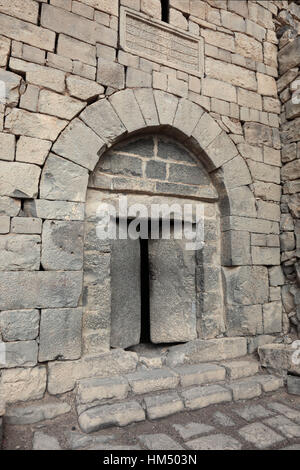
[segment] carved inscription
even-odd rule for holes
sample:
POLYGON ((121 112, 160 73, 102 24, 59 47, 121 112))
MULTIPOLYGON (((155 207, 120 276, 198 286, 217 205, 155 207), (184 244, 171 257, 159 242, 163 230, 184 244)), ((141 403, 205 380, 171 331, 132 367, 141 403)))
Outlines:
POLYGON ((149 59, 150 60, 199 76, 203 76, 203 39, 195 37, 179 31, 172 27, 156 20, 151 20, 140 14, 123 9, 121 16, 121 47, 126 51, 149 59))

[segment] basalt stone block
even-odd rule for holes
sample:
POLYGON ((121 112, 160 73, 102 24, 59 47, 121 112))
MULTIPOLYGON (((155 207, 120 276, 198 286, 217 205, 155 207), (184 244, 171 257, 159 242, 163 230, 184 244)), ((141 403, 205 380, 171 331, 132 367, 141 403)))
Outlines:
POLYGON ((69 404, 64 402, 57 401, 50 403, 38 403, 31 405, 22 405, 14 408, 9 411, 6 416, 8 423, 12 425, 19 425, 32 424, 40 422, 45 420, 52 419, 67 413, 72 410, 69 404))
POLYGON ((112 245, 111 260, 111 290, 112 294, 111 301, 111 346, 115 347, 125 348, 140 343, 141 318, 140 277, 140 244, 139 240, 127 240, 115 240, 112 245))
POLYGON ((288 393, 300 396, 300 376, 294 376, 290 375, 287 377, 287 381, 288 393))
POLYGON ((263 313, 264 333, 267 334, 280 333, 282 330, 282 304, 280 300, 276 302, 272 302, 268 303, 263 306, 263 313))
POLYGON ((285 122, 282 126, 282 130, 281 135, 283 145, 284 144, 289 144, 294 142, 298 142, 300 139, 300 118, 297 118, 292 121, 285 122))
POLYGON ((247 343, 246 338, 222 338, 216 339, 202 340, 198 339, 182 345, 170 346, 166 361, 166 365, 172 367, 183 364, 194 364, 200 362, 207 362, 225 360, 243 356, 247 354, 247 343))
POLYGON ((222 214, 234 215, 248 217, 256 217, 256 212, 255 199, 251 191, 248 186, 241 186, 229 190, 228 193, 229 198, 225 200, 221 200, 222 214))
POLYGON ((125 127, 112 106, 108 100, 103 99, 91 105, 85 110, 81 113, 80 118, 98 135, 106 142, 114 143, 117 139, 123 136, 127 131, 125 127))
POLYGON ((62 156, 71 161, 91 170, 93 170, 99 159, 98 155, 104 150, 105 144, 101 138, 79 119, 75 119, 63 132, 53 147, 53 151, 57 154, 62 156))
POLYGON ((39 235, 8 234, 10 235, 3 235, 0 239, 0 271, 24 271, 39 270, 40 264, 40 255, 41 247, 40 249, 41 240, 39 235))
POLYGON ((145 412, 139 403, 135 401, 126 402, 109 405, 98 406, 84 412, 79 417, 79 424, 82 430, 87 433, 94 432, 100 429, 112 426, 125 426, 132 423, 143 421, 145 420, 145 412))
POLYGON ((222 244, 223 248, 222 253, 223 265, 227 266, 251 265, 250 242, 250 233, 241 231, 227 231, 222 234, 222 244))
POLYGON ((201 164, 194 166, 171 164, 169 166, 169 173, 168 180, 171 182, 188 184, 201 185, 210 185, 210 179, 208 175, 204 169, 201 164))
POLYGON ((117 93, 111 96, 110 101, 113 107, 117 113, 119 117, 129 132, 132 132, 145 127, 145 123, 144 119, 134 95, 133 90, 129 89, 117 93))
POLYGON ((76 307, 82 290, 82 272, 54 272, 38 271, 36 272, 0 272, 0 310, 11 310, 20 309, 41 308, 76 307))
POLYGON ((5 343, 5 363, 0 363, 0 369, 6 368, 4 369, 19 367, 31 367, 36 365, 37 363, 38 345, 36 341, 18 341, 16 342, 9 342, 5 343))
POLYGON ((242 306, 235 305, 233 306, 228 306, 226 315, 228 327, 229 334, 233 336, 246 335, 254 335, 263 333, 263 323, 262 306, 258 305, 242 306))
POLYGON ((1 176, 0 187, 0 196, 8 196, 16 198, 33 198, 37 197, 39 180, 41 171, 38 166, 24 163, 0 161, 0 172, 1 176))
POLYGON ((23 401, 41 399, 45 393, 47 380, 46 367, 44 366, 38 366, 40 367, 28 368, 23 368, 25 367, 1 370, 0 387, 0 392, 1 396, 7 404, 23 401))
POLYGON ((26 234, 41 234, 42 228, 42 220, 38 218, 22 217, 15 217, 12 219, 11 226, 11 230, 13 233, 26 234))
POLYGON ((70 360, 80 359, 81 353, 82 321, 82 308, 77 308, 75 309, 56 309, 42 310, 41 316, 40 335, 39 358, 40 362, 57 359, 70 360))
POLYGON ((56 200, 63 200, 79 202, 84 202, 89 175, 87 170, 80 166, 61 157, 51 154, 48 158, 43 171, 40 186, 40 197, 45 199, 56 200))
POLYGON ((96 377, 94 378, 90 378, 79 381, 77 388, 77 393, 76 397, 77 403, 82 404, 106 402, 113 399, 121 400, 127 397, 130 388, 128 382, 125 378, 121 377, 117 377, 103 378, 96 377))
POLYGON ((182 401, 176 391, 171 392, 154 396, 150 396, 145 398, 145 402, 147 413, 148 419, 156 419, 168 416, 183 410, 184 406, 182 401))
POLYGON ((300 366, 298 363, 299 353, 297 348, 293 348, 291 345, 277 344, 268 344, 258 348, 258 351, 261 363, 262 366, 268 368, 272 369, 281 374, 286 374, 286 372, 290 372, 296 375, 300 375, 300 366))
POLYGON ((285 47, 280 50, 278 57, 280 69, 280 74, 282 75, 283 74, 290 69, 299 66, 300 62, 300 37, 297 37, 294 41, 289 43, 285 47))
POLYGON ((279 248, 253 246, 251 252, 252 250, 252 260, 254 265, 266 265, 273 266, 280 265, 280 252, 279 248))
POLYGON ((59 394, 74 389, 76 382, 80 379, 94 377, 110 377, 123 375, 129 372, 135 371, 137 365, 138 357, 136 353, 118 349, 114 349, 107 353, 91 357, 86 357, 83 359, 75 361, 57 361, 49 363, 48 390, 50 394, 59 394))
POLYGON ((152 342, 157 343, 183 342, 195 339, 197 337, 196 328, 196 266, 195 251, 190 251, 185 249, 186 240, 151 240, 149 244, 150 274, 150 322, 151 338, 152 342), (160 314, 163 310, 164 314, 160 314))
POLYGON ((9 216, 14 217, 18 215, 20 211, 21 207, 21 201, 17 199, 15 199, 5 196, 1 197, 0 198, 0 216, 9 216))
POLYGON ((178 98, 172 95, 160 90, 155 90, 154 93, 159 119, 161 125, 172 125, 173 123, 178 104, 178 98))
POLYGON ((115 175, 135 176, 142 177, 143 170, 142 167, 143 161, 137 157, 133 156, 125 155, 113 152, 107 152, 101 159, 97 168, 98 171, 115 175))
POLYGON ((68 123, 68 121, 57 118, 53 116, 50 116, 39 113, 32 113, 25 110, 14 108, 7 117, 5 122, 5 126, 7 130, 16 135, 22 135, 30 137, 54 141, 65 127, 68 123))
POLYGON ((156 126, 159 124, 157 111, 154 98, 153 91, 152 89, 144 88, 139 88, 134 90, 134 94, 141 110, 146 123, 149 126, 156 126))
POLYGON ((73 270, 77 271, 82 269, 83 263, 83 223, 78 221, 55 221, 45 221, 43 226, 42 243, 42 265, 45 270, 73 270))
POLYGON ((223 268, 223 273, 225 285, 227 302, 230 305, 250 305, 263 304, 268 302, 269 290, 268 271, 266 267, 258 266, 242 266, 234 269, 223 268))
POLYGON ((25 201, 24 210, 26 215, 40 218, 54 220, 52 219, 61 220, 84 220, 84 203, 79 203, 64 201, 52 201, 39 199, 34 201, 25 201))
POLYGON ((203 113, 203 109, 196 104, 190 101, 185 99, 180 99, 178 107, 174 120, 174 127, 181 130, 185 135, 190 136, 195 128, 199 120, 203 113))
POLYGON ((40 318, 39 311, 34 309, 35 310, 20 310, 2 311, 0 315, 0 328, 3 340, 6 341, 26 341, 36 339, 39 333, 39 322, 40 318))
POLYGON ((244 126, 245 136, 246 142, 251 145, 256 146, 266 145, 273 148, 273 141, 272 128, 262 124, 256 123, 246 123, 244 126))

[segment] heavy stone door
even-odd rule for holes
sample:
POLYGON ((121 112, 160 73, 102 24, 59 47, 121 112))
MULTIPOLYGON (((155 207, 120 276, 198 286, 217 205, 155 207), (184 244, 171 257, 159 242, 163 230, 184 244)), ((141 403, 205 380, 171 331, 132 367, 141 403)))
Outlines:
POLYGON ((147 265, 149 281, 149 297, 141 299, 144 293, 141 289, 141 274, 143 270, 143 255, 141 263, 141 245, 140 240, 117 240, 112 243, 111 266, 112 300, 111 305, 111 347, 127 348, 139 344, 141 339, 142 305, 149 301, 149 308, 148 308, 150 331, 148 335, 152 343, 164 343, 185 342, 196 338, 196 312, 195 251, 186 251, 185 240, 169 239, 148 240, 148 261, 147 265))
POLYGON ((140 256, 140 240, 116 240, 112 242, 111 257, 111 347, 126 348, 134 345, 139 344, 141 332, 141 312, 140 271, 141 267, 140 256))
POLYGON ((196 313, 195 252, 185 250, 185 240, 149 240, 150 287, 150 329, 151 341, 154 343, 162 343, 185 342, 196 338, 196 313))

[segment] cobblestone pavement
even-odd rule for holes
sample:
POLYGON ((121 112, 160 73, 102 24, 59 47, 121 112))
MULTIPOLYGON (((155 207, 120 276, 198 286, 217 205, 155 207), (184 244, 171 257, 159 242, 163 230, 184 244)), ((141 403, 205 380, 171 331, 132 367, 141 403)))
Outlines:
POLYGON ((138 450, 142 449, 159 450, 223 450, 227 449, 238 450, 265 449, 300 450, 300 397, 289 395, 285 392, 278 392, 261 398, 212 406, 192 412, 182 412, 167 418, 155 421, 148 421, 123 428, 108 428, 92 434, 85 434, 80 432, 75 413, 70 413, 64 416, 33 425, 19 426, 5 425, 4 432, 4 449, 75 449, 110 450, 138 450))

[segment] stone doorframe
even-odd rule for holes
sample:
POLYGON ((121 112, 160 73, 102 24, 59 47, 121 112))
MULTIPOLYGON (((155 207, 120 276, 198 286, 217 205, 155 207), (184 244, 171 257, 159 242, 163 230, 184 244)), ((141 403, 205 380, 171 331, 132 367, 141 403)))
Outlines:
MULTIPOLYGON (((128 89, 117 92, 108 98, 104 98, 90 105, 66 127, 53 145, 42 172, 39 190, 39 199, 32 202, 42 218, 43 204, 49 208, 49 201, 55 201, 57 209, 63 216, 45 217, 63 220, 70 224, 75 220, 84 220, 84 205, 86 198, 89 175, 94 169, 103 153, 125 137, 147 132, 160 133, 171 136, 182 144, 189 150, 205 165, 219 194, 219 203, 221 211, 222 251, 221 266, 239 266, 252 264, 243 260, 243 251, 250 251, 250 239, 245 241, 243 228, 238 224, 246 223, 247 212, 243 213, 246 201, 254 198, 248 186, 252 181, 248 168, 233 141, 212 117, 199 105, 187 99, 181 99, 162 91, 143 88, 139 89, 128 89), (249 247, 244 246, 246 241, 249 247)), ((83 272, 83 243, 82 245, 82 269, 66 267, 65 271, 76 269, 78 275, 83 272)), ((247 219, 250 223, 256 219, 247 219)), ((77 303, 82 304, 82 298, 77 303)))

